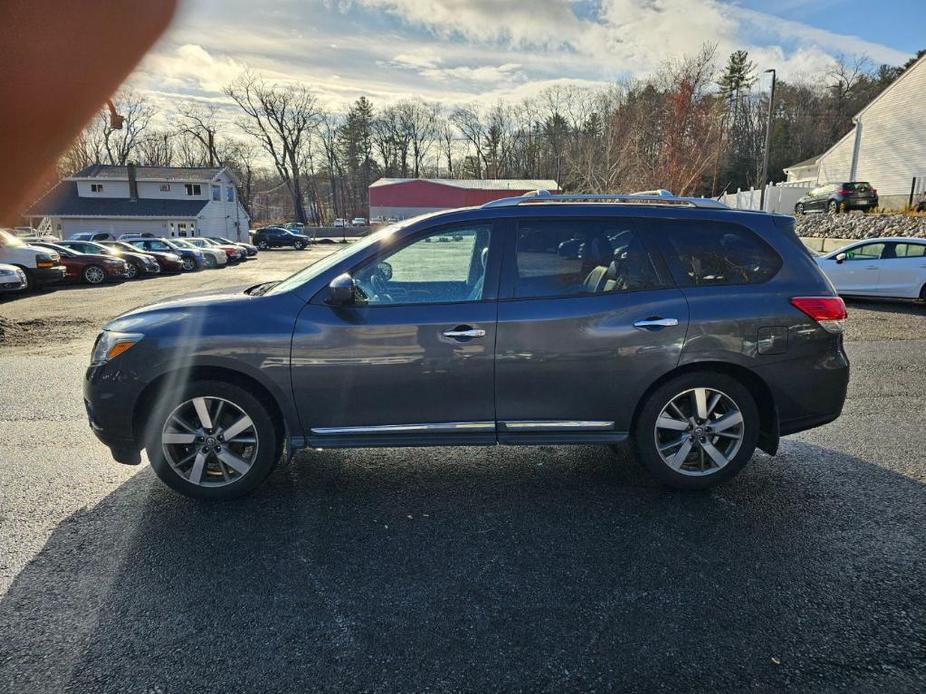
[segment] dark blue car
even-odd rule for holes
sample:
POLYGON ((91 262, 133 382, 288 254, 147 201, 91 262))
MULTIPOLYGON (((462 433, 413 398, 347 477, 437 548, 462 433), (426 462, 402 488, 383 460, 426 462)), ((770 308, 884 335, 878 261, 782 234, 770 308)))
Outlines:
POLYGON ((794 232, 792 217, 731 210, 714 201, 661 196, 554 196, 539 193, 467 209, 428 215, 383 229, 285 279, 239 292, 194 296, 136 310, 108 322, 96 343, 84 387, 91 427, 121 463, 139 463, 142 448, 162 481, 193 497, 233 497, 255 488, 287 452, 306 447, 532 444, 632 444, 639 460, 662 482, 680 488, 702 488, 729 479, 745 465, 758 447, 774 455, 780 436, 828 423, 841 413, 850 369, 841 342, 846 309, 794 232))

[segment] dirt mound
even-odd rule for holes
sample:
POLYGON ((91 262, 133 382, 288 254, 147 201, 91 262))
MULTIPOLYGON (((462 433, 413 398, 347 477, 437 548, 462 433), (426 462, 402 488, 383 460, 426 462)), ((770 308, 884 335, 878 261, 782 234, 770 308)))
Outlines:
POLYGON ((23 346, 43 344, 51 342, 63 342, 83 337, 89 329, 91 329, 97 322, 83 318, 43 318, 16 320, 0 317, 0 346, 23 346))

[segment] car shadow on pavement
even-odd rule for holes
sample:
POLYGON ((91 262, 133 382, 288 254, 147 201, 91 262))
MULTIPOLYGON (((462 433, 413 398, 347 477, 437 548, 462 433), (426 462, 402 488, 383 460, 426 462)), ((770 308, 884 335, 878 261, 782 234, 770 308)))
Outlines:
POLYGON ((598 690, 914 690, 924 682, 926 486, 856 458, 797 441, 786 441, 778 459, 759 454, 743 474, 720 490, 680 494, 655 487, 635 464, 602 448, 438 449, 422 452, 380 450, 311 452, 275 473, 256 494, 239 502, 202 504, 171 494, 145 468, 96 506, 84 509, 58 526, 39 555, 21 572, 0 604, 0 691, 197 691, 598 690))

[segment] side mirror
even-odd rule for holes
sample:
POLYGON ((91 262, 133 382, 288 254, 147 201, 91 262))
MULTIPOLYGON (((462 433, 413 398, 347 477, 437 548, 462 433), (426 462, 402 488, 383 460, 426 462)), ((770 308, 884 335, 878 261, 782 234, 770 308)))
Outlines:
POLYGON ((838 253, 834 258, 837 264, 841 264, 843 262, 847 259, 847 254, 843 252, 842 253, 838 253))
POLYGON ((345 306, 353 303, 355 296, 354 280, 349 273, 343 273, 332 280, 329 285, 329 295, 327 301, 328 305, 339 306, 345 306))

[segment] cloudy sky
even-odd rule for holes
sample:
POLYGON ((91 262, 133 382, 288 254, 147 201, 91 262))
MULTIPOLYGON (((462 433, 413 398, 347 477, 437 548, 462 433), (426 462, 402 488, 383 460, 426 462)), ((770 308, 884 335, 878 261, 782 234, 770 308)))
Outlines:
POLYGON ((480 0, 184 0, 171 29, 131 78, 130 84, 162 105, 181 99, 223 100, 222 87, 248 66, 276 82, 301 81, 312 85, 323 104, 339 109, 363 93, 378 103, 414 96, 450 104, 526 96, 556 82, 594 84, 647 74, 667 58, 695 52, 706 40, 717 44, 721 57, 738 48, 747 48, 761 69, 775 66, 784 77, 810 74, 825 68, 836 55, 865 55, 877 63, 903 64, 917 49, 926 47, 926 0, 480 0))

